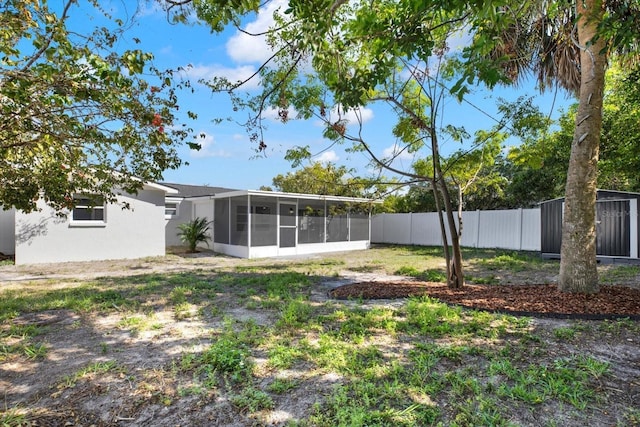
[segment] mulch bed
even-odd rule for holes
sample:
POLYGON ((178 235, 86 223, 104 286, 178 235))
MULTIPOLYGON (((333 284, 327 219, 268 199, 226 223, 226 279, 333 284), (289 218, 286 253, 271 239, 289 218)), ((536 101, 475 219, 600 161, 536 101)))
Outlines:
POLYGON ((558 317, 606 318, 625 317, 640 319, 640 290, 618 285, 603 285, 597 294, 569 294, 560 292, 554 284, 532 285, 477 285, 467 284, 461 289, 452 289, 441 283, 425 282, 397 282, 385 281, 375 282, 371 281, 344 285, 331 290, 330 296, 337 299, 392 299, 426 295, 447 303, 475 309, 509 313, 558 317))

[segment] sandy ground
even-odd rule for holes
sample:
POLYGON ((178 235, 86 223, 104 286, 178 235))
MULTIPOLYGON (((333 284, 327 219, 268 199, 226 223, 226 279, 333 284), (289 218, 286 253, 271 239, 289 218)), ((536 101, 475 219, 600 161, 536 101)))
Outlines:
MULTIPOLYGON (((79 314, 65 309, 24 314, 0 326, 5 330, 12 325, 37 325, 46 331, 40 339, 49 348, 45 359, 14 358, 3 362, 0 368, 0 388, 3 392, 3 407, 18 411, 28 409, 29 417, 38 421, 32 425, 71 426, 165 426, 190 425, 235 426, 282 425, 308 416, 315 403, 320 402, 342 378, 336 374, 311 374, 300 370, 273 372, 265 367, 261 378, 263 387, 280 377, 297 378, 300 384, 294 391, 276 397, 274 409, 256 414, 239 413, 221 390, 181 395, 181 391, 193 385, 187 377, 172 374, 172 366, 181 355, 200 352, 212 343, 211 329, 221 328, 221 316, 202 315, 177 320, 172 307, 160 299, 148 302, 153 309, 154 328, 138 332, 121 326, 128 313, 116 311, 106 314, 79 314), (80 378, 77 374, 88 366, 94 366, 80 378), (110 367, 100 373, 100 366, 110 367)), ((580 334, 580 339, 559 341, 553 336, 556 329, 576 326, 573 320, 534 318, 531 325, 538 337, 555 341, 558 354, 590 354, 611 364, 611 373, 602 384, 610 414, 594 414, 593 425, 614 425, 612 414, 640 403, 640 339, 635 328, 608 331, 595 321, 584 323, 589 333, 580 334)), ((31 266, 0 266, 0 286, 3 290, 17 289, 27 283, 41 283, 47 287, 66 286, 76 281, 108 276, 119 277, 153 273, 175 273, 189 271, 214 271, 239 265, 288 264, 292 259, 253 261, 239 260, 204 252, 193 255, 174 254, 157 259, 50 264, 31 266)), ((327 302, 329 290, 344 284, 360 281, 397 280, 402 278, 371 273, 344 271, 337 277, 331 277, 314 287, 310 296, 311 303, 322 304, 327 302)), ((244 321, 251 319, 260 326, 274 323, 273 312, 248 309, 227 295, 215 300, 225 316, 244 321)), ((399 307, 404 300, 381 300, 377 301, 345 301, 347 305, 399 307)), ((534 414, 524 414, 520 425, 536 425, 534 414)), ((254 355, 258 367, 265 365, 265 357, 254 355)), ((581 425, 568 419, 565 425, 581 425)), ((390 337, 379 336, 381 344, 390 337)))

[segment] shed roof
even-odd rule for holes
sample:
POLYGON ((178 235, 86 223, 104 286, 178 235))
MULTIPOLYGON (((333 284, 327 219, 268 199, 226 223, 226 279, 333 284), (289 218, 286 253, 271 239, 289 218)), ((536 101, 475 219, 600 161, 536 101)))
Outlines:
MULTIPOLYGON (((597 199, 599 199, 600 195, 609 193, 616 194, 620 195, 621 200, 625 198, 624 196, 635 196, 632 198, 637 198, 637 196, 640 196, 640 193, 636 192, 625 191, 613 190, 601 189, 597 189, 597 199)), ((565 197, 559 197, 557 198, 543 201, 538 204, 543 204, 565 199, 565 197)))

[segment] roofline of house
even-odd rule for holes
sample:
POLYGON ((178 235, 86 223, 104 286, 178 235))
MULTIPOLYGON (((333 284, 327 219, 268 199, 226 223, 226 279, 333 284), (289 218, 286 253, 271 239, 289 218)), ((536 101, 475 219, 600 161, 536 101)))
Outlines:
POLYGON ((167 186, 152 182, 145 182, 143 185, 144 187, 156 190, 160 190, 165 192, 167 194, 177 194, 180 192, 179 191, 173 188, 167 186))
POLYGON ((341 196, 321 195, 298 193, 277 192, 273 191, 253 190, 239 190, 220 193, 209 196, 203 196, 185 197, 185 200, 196 200, 217 199, 233 197, 252 196, 280 197, 285 198, 294 198, 314 200, 338 201, 356 203, 372 203, 379 204, 383 202, 381 200, 377 200, 365 198, 341 196))

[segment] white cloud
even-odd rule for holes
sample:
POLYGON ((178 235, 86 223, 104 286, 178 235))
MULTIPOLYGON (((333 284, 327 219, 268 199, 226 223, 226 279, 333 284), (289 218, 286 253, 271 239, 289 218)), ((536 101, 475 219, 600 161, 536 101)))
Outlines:
POLYGON ((351 109, 345 112, 341 106, 335 106, 331 111, 330 120, 333 122, 339 120, 347 120, 348 125, 356 125, 360 122, 365 123, 371 120, 374 116, 373 110, 366 108, 351 109))
POLYGON ((331 150, 327 151, 323 151, 320 155, 314 157, 313 160, 322 163, 336 162, 339 158, 335 151, 331 150))
MULTIPOLYGON (((240 66, 232 68, 215 64, 213 65, 190 65, 183 67, 183 74, 187 77, 194 80, 210 80, 216 77, 223 77, 232 83, 244 81, 253 75, 256 71, 255 67, 250 65, 240 66)), ((254 89, 258 87, 260 83, 260 79, 256 76, 243 85, 242 88, 246 90, 254 89)))
POLYGON ((472 41, 472 36, 467 27, 451 36, 447 40, 447 44, 450 52, 458 53, 465 47, 469 46, 472 41))
POLYGON ((231 153, 228 152, 222 149, 217 148, 215 140, 213 136, 205 132, 200 132, 201 135, 204 135, 204 138, 198 138, 196 142, 201 145, 201 150, 190 150, 191 157, 196 158, 219 157, 231 157, 231 153))
MULTIPOLYGON (((262 118, 271 120, 277 122, 282 122, 282 118, 280 116, 280 109, 278 109, 273 107, 269 107, 262 112, 262 118)), ((287 109, 287 117, 289 121, 296 118, 298 114, 294 107, 290 106, 287 109)))
MULTIPOLYGON (((229 39, 226 45, 227 53, 233 60, 239 63, 244 63, 248 62, 255 63, 264 63, 273 53, 271 47, 267 44, 265 36, 253 36, 239 31, 229 39)), ((259 34, 263 33, 274 25, 273 14, 277 9, 287 5, 287 0, 275 0, 268 3, 266 7, 261 9, 258 14, 256 20, 246 25, 244 30, 251 34, 259 34)))
POLYGON ((404 146, 399 145, 395 142, 392 146, 388 147, 383 150, 383 158, 388 159, 394 158, 394 160, 413 160, 414 156, 413 154, 408 152, 408 150, 402 150, 404 146))
POLYGON ((349 124, 357 124, 360 120, 363 124, 369 121, 374 117, 373 111, 368 108, 363 108, 356 110, 350 110, 346 113, 345 117, 349 122, 349 124))

